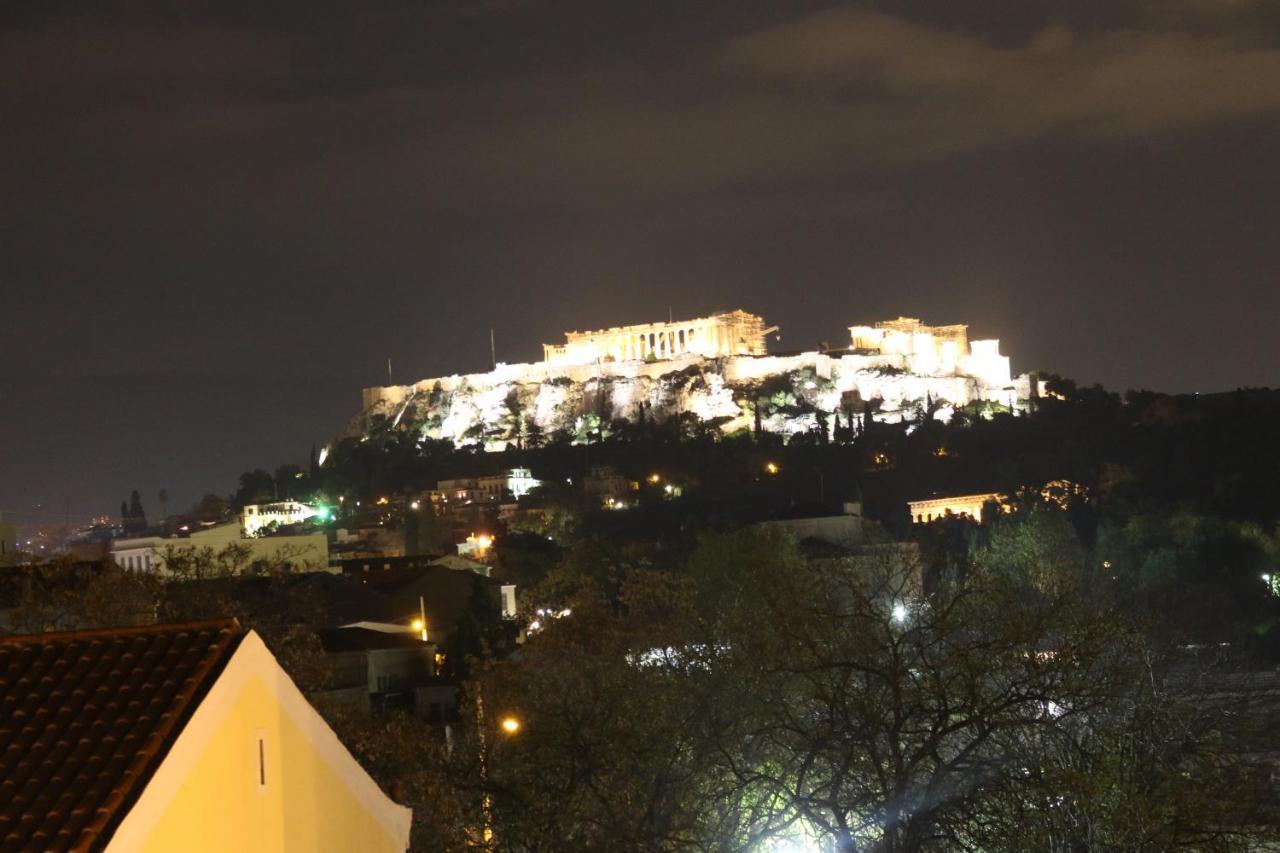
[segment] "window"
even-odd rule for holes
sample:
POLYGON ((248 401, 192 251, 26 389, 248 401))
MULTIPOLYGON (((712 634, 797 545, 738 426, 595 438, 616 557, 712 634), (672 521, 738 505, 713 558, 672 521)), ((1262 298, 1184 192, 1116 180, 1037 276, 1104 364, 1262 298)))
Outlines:
POLYGON ((266 746, 267 732, 265 728, 260 728, 255 731, 253 746, 255 753, 254 757, 256 770, 255 777, 257 791, 261 793, 266 793, 269 778, 268 774, 266 746))

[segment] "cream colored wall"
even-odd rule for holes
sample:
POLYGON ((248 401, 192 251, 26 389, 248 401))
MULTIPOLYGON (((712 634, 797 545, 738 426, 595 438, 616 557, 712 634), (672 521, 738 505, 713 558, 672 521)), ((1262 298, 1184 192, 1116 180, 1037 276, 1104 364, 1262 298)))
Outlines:
POLYGON ((254 634, 241 643, 255 642, 248 662, 233 660, 190 722, 138 802, 114 836, 107 850, 148 851, 314 851, 399 853, 407 847, 409 811, 391 802, 381 793, 292 684, 254 634), (258 746, 259 736, 264 744, 261 784, 258 746))
POLYGON ((186 540, 164 540, 165 544, 179 551, 185 547, 198 549, 211 548, 216 551, 233 544, 248 548, 250 560, 269 562, 284 560, 292 564, 295 571, 328 571, 328 540, 323 533, 257 538, 243 538, 238 524, 230 523, 194 533, 186 540))

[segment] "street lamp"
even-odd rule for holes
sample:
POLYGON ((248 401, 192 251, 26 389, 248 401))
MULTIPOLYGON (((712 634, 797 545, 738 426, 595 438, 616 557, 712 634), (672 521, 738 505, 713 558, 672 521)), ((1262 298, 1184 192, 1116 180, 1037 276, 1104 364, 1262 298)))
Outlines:
POLYGON ((521 729, 522 725, 520 720, 514 716, 508 715, 503 718, 500 722, 500 726, 503 732, 509 735, 516 735, 521 729))

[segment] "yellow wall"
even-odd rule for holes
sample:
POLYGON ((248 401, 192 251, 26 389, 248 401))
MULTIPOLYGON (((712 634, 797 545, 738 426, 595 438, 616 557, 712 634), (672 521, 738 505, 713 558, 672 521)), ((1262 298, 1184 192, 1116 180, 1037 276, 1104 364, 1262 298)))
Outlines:
POLYGON ((389 851, 403 851, 353 793, 282 706, 275 691, 257 674, 248 679, 197 756, 194 764, 138 849, 163 853, 175 851, 389 851), (264 733, 265 786, 259 785, 258 732, 264 733))

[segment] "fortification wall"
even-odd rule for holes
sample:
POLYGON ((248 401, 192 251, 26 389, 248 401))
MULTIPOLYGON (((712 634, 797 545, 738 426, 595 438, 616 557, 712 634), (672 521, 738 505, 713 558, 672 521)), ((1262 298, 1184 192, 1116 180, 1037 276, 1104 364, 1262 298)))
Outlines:
POLYGON ((409 385, 368 388, 363 391, 364 409, 351 431, 367 430, 377 417, 385 418, 394 427, 418 430, 424 437, 449 440, 460 445, 477 442, 494 451, 533 433, 569 432, 577 435, 608 428, 617 421, 658 420, 689 412, 727 432, 753 428, 758 407, 763 428, 787 436, 815 429, 826 416, 874 407, 877 419, 892 422, 918 418, 924 405, 932 405, 944 419, 957 407, 984 400, 1017 407, 1020 385, 990 386, 979 377, 957 374, 930 376, 912 373, 907 355, 809 352, 789 355, 706 358, 690 354, 667 360, 607 362, 587 365, 541 363, 502 365, 490 372, 440 377, 409 385))

